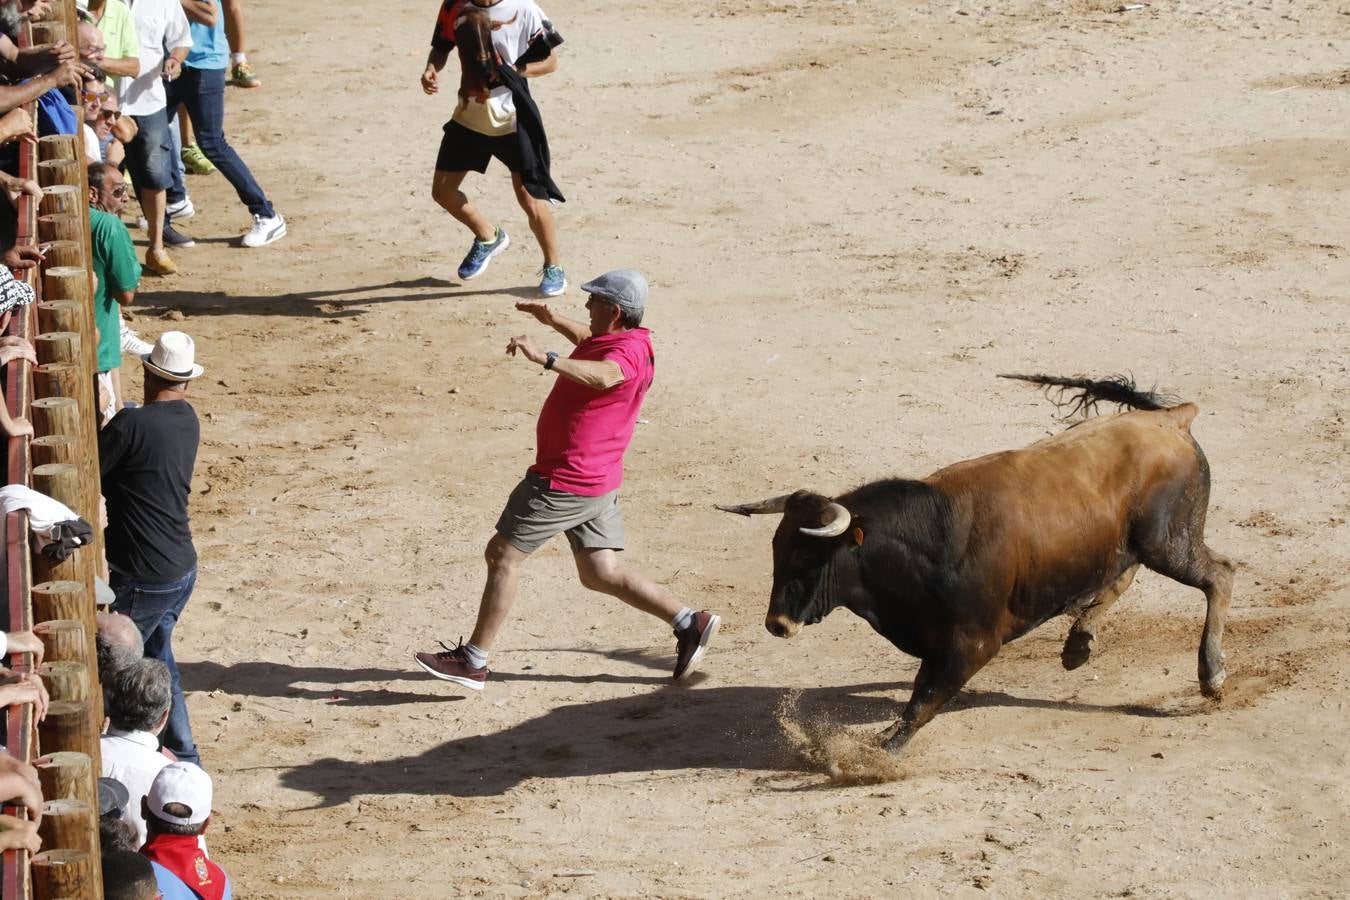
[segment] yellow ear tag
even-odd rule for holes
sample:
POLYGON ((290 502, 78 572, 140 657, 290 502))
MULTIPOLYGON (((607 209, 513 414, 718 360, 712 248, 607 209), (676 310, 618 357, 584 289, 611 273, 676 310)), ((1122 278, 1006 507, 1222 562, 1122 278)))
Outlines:
POLYGON ((864 531, 859 527, 852 528, 852 535, 855 545, 862 546, 864 542, 864 531))

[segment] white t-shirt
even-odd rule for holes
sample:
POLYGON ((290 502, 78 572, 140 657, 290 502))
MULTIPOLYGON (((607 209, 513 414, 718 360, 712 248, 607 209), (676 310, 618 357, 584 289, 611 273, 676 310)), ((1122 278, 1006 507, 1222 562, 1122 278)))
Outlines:
POLYGON ((164 109, 167 103, 162 77, 162 65, 165 58, 165 49, 192 48, 189 23, 179 0, 128 0, 134 17, 139 44, 140 74, 135 79, 122 78, 121 110, 123 114, 148 115, 164 109))
MULTIPOLYGON (((526 51, 532 42, 550 28, 547 17, 534 0, 504 0, 484 8, 462 0, 442 6, 433 46, 453 46, 454 29, 465 8, 472 6, 488 14, 492 22, 492 45, 504 65, 513 65, 526 51)), ((462 77, 457 106, 451 118, 465 127, 485 135, 498 136, 514 132, 516 128, 514 100, 508 88, 501 86, 493 87, 483 96, 470 77, 462 77)))
POLYGON ((82 125, 85 151, 88 163, 102 162, 102 153, 98 137, 95 131, 87 123, 82 125))
POLYGON ((158 738, 147 732, 123 732, 111 728, 99 741, 103 776, 114 778, 127 788, 129 796, 127 805, 122 812, 122 817, 136 828, 139 848, 147 838, 146 824, 142 815, 141 799, 147 795, 155 777, 171 760, 158 750, 158 738))

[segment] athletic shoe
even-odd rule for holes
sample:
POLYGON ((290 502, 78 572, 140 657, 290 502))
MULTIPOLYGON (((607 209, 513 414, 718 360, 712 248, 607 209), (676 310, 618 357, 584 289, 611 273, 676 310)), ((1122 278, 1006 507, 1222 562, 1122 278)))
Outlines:
POLYGON ((256 88, 261 86, 261 79, 252 70, 247 61, 233 64, 231 71, 230 84, 244 88, 256 88))
POLYGON ((165 211, 168 218, 172 219, 185 220, 195 216, 195 208, 189 196, 185 194, 184 198, 180 201, 167 203, 165 211))
POLYGON ((486 666, 474 667, 468 662, 461 638, 461 643, 452 649, 442 642, 443 651, 431 652, 419 652, 414 654, 414 660, 423 669, 438 679, 450 681, 473 690, 482 691, 489 671, 486 666))
POLYGON ((458 276, 465 281, 470 280, 482 274, 486 269, 491 258, 508 248, 511 240, 503 228, 498 227, 495 239, 487 243, 475 238, 469 252, 461 263, 458 269, 458 276))
POLYGON ((541 271, 541 281, 539 287, 540 294, 546 297, 558 296, 564 292, 568 285, 564 271, 559 265, 545 265, 541 271))
POLYGON ((189 236, 183 234, 175 229, 172 224, 166 221, 162 232, 164 244, 167 246, 177 248, 187 248, 195 246, 195 240, 189 236))
POLYGON ((126 321, 122 319, 120 338, 121 351, 123 354, 139 356, 149 353, 153 350, 153 345, 141 339, 137 333, 129 327, 126 321))
POLYGON ((243 246, 253 248, 265 246, 287 235, 287 227, 284 219, 279 213, 269 217, 258 215, 253 216, 254 223, 250 230, 241 237, 243 246))
POLYGON ((176 274, 178 270, 176 265, 164 250, 147 250, 144 266, 144 270, 152 274, 162 276, 176 274))
POLYGON ((689 627, 674 632, 677 639, 677 661, 673 675, 674 680, 680 680, 693 672, 720 625, 720 616, 704 611, 695 612, 693 621, 689 627))
POLYGON ((193 174, 202 175, 208 175, 217 171, 216 167, 206 156, 197 144, 193 143, 184 147, 181 154, 181 158, 186 169, 193 174))

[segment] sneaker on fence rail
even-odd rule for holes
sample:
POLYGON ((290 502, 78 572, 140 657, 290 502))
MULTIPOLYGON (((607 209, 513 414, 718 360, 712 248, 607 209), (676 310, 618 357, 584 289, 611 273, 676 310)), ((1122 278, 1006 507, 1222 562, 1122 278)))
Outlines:
POLYGON ((181 158, 187 170, 193 174, 202 175, 208 175, 217 171, 216 167, 206 156, 197 143, 186 145, 182 150, 181 158))
POLYGON ((255 214, 253 218, 254 222, 249 231, 243 235, 241 241, 243 246, 253 248, 265 246, 287 235, 287 226, 283 217, 277 212, 271 218, 255 214))
POLYGON ((677 661, 673 675, 674 680, 682 679, 693 672, 715 634, 720 626, 720 616, 706 611, 695 612, 693 621, 687 628, 674 632, 677 639, 677 661))
POLYGON ((539 291, 542 296, 549 297, 557 296, 563 293, 568 285, 563 268, 557 265, 547 264, 541 270, 541 280, 539 286, 539 291))
POLYGON ((414 660, 423 669, 438 679, 450 681, 473 690, 482 691, 489 671, 486 666, 475 667, 469 663, 462 642, 452 649, 442 642, 443 651, 433 652, 419 652, 414 654, 414 660))
POLYGON ((169 247, 178 248, 187 248, 195 246, 195 240, 189 236, 182 233, 176 230, 173 225, 166 221, 162 232, 164 244, 169 247))
POLYGON ((460 278, 467 281, 477 277, 485 271, 491 259, 509 247, 511 241, 505 230, 498 226, 493 240, 485 242, 475 237, 468 253, 464 258, 457 271, 460 278))
POLYGON ((144 269, 151 274, 161 276, 176 274, 178 270, 176 265, 165 250, 147 250, 144 269))
POLYGON ((138 356, 150 353, 153 349, 153 345, 141 339, 137 333, 131 329, 125 320, 121 320, 120 346, 123 354, 138 356))
POLYGON ((166 216, 171 219, 184 220, 191 218, 195 215, 195 208, 189 195, 185 195, 182 200, 174 202, 167 202, 165 210, 166 216))

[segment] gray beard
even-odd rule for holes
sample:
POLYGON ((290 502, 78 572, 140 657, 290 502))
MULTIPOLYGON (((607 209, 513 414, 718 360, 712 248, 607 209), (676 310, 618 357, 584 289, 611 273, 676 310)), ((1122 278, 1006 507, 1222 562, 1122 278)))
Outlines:
POLYGON ((17 4, 14 0, 6 0, 0 3, 0 31, 17 43, 18 35, 22 25, 22 17, 17 4))

